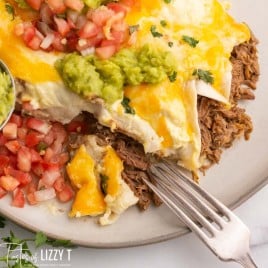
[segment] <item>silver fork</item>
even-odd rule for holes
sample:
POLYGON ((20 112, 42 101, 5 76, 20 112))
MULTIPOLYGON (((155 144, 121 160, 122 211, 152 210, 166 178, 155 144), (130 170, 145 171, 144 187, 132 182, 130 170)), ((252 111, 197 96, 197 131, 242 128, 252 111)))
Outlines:
POLYGON ((156 186, 146 179, 144 181, 162 200, 188 228, 195 233, 220 260, 225 261, 234 261, 239 263, 245 268, 257 267, 250 255, 249 245, 250 231, 237 216, 218 200, 204 190, 196 183, 187 177, 175 163, 164 161, 163 162, 154 164, 150 167, 151 178, 156 182, 156 186))

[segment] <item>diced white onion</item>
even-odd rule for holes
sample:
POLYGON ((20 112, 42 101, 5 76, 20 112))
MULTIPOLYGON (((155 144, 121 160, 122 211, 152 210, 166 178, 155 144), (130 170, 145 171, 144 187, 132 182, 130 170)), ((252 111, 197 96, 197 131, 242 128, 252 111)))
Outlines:
POLYGON ((48 200, 52 199, 56 197, 56 193, 54 189, 55 188, 51 188, 47 189, 41 190, 34 192, 35 199, 39 202, 48 200))
POLYGON ((83 50, 80 51, 80 52, 82 56, 86 56, 89 55, 94 54, 95 50, 95 48, 94 47, 91 47, 87 48, 83 50))
POLYGON ((43 40, 40 46, 42 49, 46 49, 53 43, 54 39, 54 35, 53 33, 49 33, 43 40))

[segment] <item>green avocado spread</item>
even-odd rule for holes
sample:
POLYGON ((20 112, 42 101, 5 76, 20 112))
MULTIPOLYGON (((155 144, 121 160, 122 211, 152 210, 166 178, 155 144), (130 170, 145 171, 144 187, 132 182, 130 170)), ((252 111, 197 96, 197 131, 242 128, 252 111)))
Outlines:
POLYGON ((14 97, 12 86, 12 84, 10 78, 6 73, 2 72, 1 73, 1 68, 0 71, 0 124, 4 123, 3 122, 7 117, 11 109, 12 109, 14 97))
POLYGON ((56 62, 55 66, 67 87, 74 92, 86 98, 91 98, 95 96, 102 98, 108 103, 112 103, 123 98, 123 88, 128 85, 135 86, 145 83, 153 84, 161 82, 170 77, 176 72, 177 68, 175 57, 168 51, 161 48, 156 48, 151 45, 146 45, 138 49, 124 48, 108 60, 102 60, 93 55, 83 56, 73 53, 65 56, 56 62))

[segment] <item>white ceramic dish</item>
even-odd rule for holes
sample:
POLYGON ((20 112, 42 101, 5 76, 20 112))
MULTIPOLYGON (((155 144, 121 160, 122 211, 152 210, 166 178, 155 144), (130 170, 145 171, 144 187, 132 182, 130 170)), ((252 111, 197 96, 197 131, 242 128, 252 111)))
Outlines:
MULTIPOLYGON (((235 0, 233 4, 232 12, 237 19, 248 23, 260 41, 259 51, 262 75, 256 93, 256 101, 245 103, 247 111, 252 117, 254 122, 254 131, 250 141, 246 142, 242 140, 238 142, 230 149, 225 152, 221 161, 220 165, 213 167, 201 180, 201 185, 230 207, 236 207, 267 183, 268 169, 268 118, 266 109, 268 108, 268 74, 268 51, 268 37, 266 29, 267 12, 265 8, 266 4, 265 0, 252 1, 250 0, 235 0)), ((133 208, 127 211, 119 220, 116 224, 108 227, 99 227, 91 218, 73 219, 69 219, 66 213, 59 212, 54 216, 45 205, 35 207, 27 206, 23 209, 14 208, 10 206, 10 199, 5 198, 0 200, 0 213, 17 223, 31 230, 36 231, 40 230, 52 237, 64 239, 69 239, 76 244, 93 247, 107 248, 133 246, 157 242, 181 235, 187 232, 187 229, 183 227, 166 207, 157 208, 153 208, 143 213, 139 212, 137 208, 133 208)))

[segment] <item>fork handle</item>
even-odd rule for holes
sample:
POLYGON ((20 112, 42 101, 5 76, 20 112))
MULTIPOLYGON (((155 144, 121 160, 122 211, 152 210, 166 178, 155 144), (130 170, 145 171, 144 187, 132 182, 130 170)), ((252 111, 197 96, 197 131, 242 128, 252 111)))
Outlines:
POLYGON ((248 252, 245 256, 241 257, 238 261, 244 268, 258 268, 258 267, 254 261, 253 260, 249 253, 248 252))

